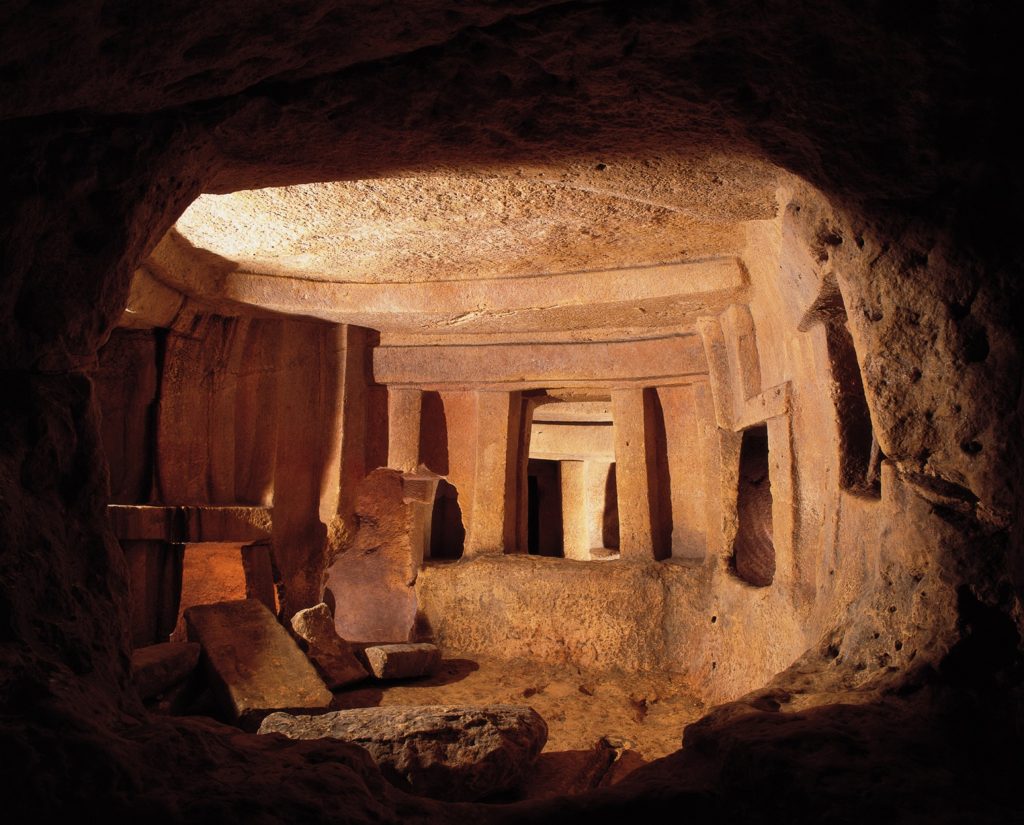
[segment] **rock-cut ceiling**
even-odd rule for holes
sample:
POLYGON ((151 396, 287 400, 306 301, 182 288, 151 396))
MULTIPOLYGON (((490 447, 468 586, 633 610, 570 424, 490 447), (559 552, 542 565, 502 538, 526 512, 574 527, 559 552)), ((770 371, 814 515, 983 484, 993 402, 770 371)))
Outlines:
POLYGON ((572 334, 680 325, 734 298, 747 285, 743 259, 747 222, 774 218, 779 170, 762 162, 733 155, 709 154, 625 160, 601 159, 499 170, 438 170, 379 179, 318 183, 199 196, 156 250, 147 267, 148 274, 180 292, 224 308, 242 303, 273 311, 364 325, 395 334, 506 334, 560 331, 572 334))

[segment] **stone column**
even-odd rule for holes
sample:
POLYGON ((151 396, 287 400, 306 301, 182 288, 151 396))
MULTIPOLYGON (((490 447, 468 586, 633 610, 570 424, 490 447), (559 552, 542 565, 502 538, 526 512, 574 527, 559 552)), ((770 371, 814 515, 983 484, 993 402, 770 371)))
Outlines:
POLYGON ((476 465, 472 519, 466 542, 465 555, 470 556, 491 553, 499 554, 513 548, 516 540, 517 491, 521 404, 520 392, 492 391, 477 391, 476 396, 477 405, 476 428, 476 465))
POLYGON ((671 488, 672 531, 671 536, 671 556, 677 558, 702 559, 706 554, 706 475, 703 441, 694 389, 691 385, 659 387, 657 391, 662 408, 665 426, 667 455, 671 488))
POLYGON ((566 558, 585 560, 590 558, 590 540, 588 528, 588 500, 585 479, 585 461, 560 461, 563 540, 563 553, 566 558))
POLYGON ((620 538, 620 557, 624 559, 649 559, 654 557, 654 547, 647 448, 648 424, 643 388, 612 390, 612 396, 620 538))
POLYGON ((420 426, 422 406, 422 390, 416 388, 388 387, 388 467, 405 472, 415 472, 419 464, 420 438, 420 426))
POLYGON ((586 519, 588 559, 590 555, 589 551, 600 548, 604 548, 604 518, 606 506, 607 486, 612 463, 608 461, 594 460, 589 460, 584 463, 584 479, 586 503, 586 519))

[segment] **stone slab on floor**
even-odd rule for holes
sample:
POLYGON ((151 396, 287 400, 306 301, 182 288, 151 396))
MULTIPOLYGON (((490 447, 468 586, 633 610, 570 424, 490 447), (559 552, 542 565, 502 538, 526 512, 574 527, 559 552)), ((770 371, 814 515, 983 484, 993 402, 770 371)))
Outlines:
POLYGON ((313 716, 296 716, 285 713, 273 713, 263 721, 258 733, 280 733, 294 739, 334 738, 358 745, 366 749, 389 781, 403 789, 419 795, 452 801, 471 801, 508 791, 518 786, 532 766, 547 740, 547 725, 537 712, 528 706, 502 705, 475 707, 437 705, 433 706, 395 706, 352 709, 313 716))
POLYGON ((322 603, 297 612, 291 619, 292 630, 307 646, 306 654, 314 664, 329 688, 333 690, 366 679, 369 673, 356 657, 349 646, 336 632, 334 620, 326 603, 322 603))
POLYGON ((157 696, 186 679, 196 667, 199 659, 201 648, 199 644, 170 642, 151 645, 135 649, 132 653, 131 662, 132 679, 142 699, 149 699, 157 696))
POLYGON ((289 634, 262 603, 253 598, 192 607, 185 612, 189 638, 200 643, 203 649, 203 663, 214 686, 221 709, 230 720, 247 729, 254 729, 267 713, 285 710, 320 710, 328 708, 333 697, 309 660, 289 634))
POLYGON ((365 649, 364 653, 374 677, 389 680, 421 677, 433 674, 437 669, 441 660, 440 650, 437 646, 427 643, 407 643, 370 646, 365 649))

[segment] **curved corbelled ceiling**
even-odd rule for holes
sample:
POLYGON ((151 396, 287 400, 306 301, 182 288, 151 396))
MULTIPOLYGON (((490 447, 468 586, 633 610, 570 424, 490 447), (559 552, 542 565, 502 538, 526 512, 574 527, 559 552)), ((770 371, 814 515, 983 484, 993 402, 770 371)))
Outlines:
POLYGON ((161 282, 196 298, 369 326, 388 332, 419 334, 446 332, 493 334, 535 331, 651 328, 683 322, 736 295, 747 283, 742 260, 747 222, 775 217, 778 169, 740 156, 707 154, 616 161, 593 159, 554 166, 459 172, 444 170, 381 179, 327 182, 199 197, 185 213, 150 261, 150 270, 161 282))

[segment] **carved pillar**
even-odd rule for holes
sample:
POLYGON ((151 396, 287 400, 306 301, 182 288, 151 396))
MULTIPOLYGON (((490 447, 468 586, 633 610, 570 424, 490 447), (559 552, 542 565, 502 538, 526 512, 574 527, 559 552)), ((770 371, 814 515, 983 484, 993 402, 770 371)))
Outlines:
POLYGON ((514 548, 516 540, 517 491, 518 487, 522 405, 520 392, 480 391, 476 393, 476 466, 472 520, 466 542, 465 556, 487 553, 501 553, 514 548))
POLYGON ((654 543, 651 506, 647 441, 649 426, 643 388, 612 390, 612 396, 620 537, 620 558, 654 558, 654 543))
POLYGON ((691 385, 662 387, 657 390, 664 416, 667 454, 671 489, 671 511, 672 515, 671 556, 678 558, 702 558, 706 555, 707 541, 706 506, 707 472, 705 466, 703 441, 694 389, 691 385))
POLYGON ((406 472, 414 472, 419 464, 420 440, 420 426, 422 407, 422 391, 416 388, 388 387, 388 467, 406 472))
POLYGON ((560 468, 563 536, 563 551, 565 558, 588 560, 590 556, 590 540, 588 532, 588 500, 585 479, 585 461, 560 461, 560 468))
POLYGON ((605 529, 604 520, 607 501, 608 484, 612 463, 608 461, 589 460, 584 463, 584 479, 586 503, 586 522, 588 558, 591 550, 605 547, 605 529))

